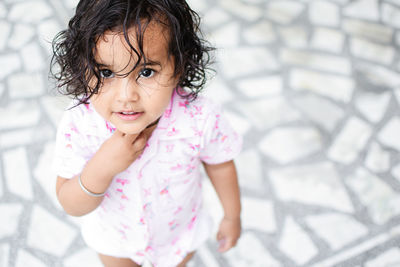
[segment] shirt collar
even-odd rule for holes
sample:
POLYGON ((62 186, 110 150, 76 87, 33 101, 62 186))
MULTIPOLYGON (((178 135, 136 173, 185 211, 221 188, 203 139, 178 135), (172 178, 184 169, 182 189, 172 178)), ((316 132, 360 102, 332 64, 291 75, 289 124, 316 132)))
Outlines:
MULTIPOLYGON (((193 113, 190 102, 182 97, 174 90, 169 104, 161 117, 157 126, 153 133, 159 140, 171 140, 190 137, 195 135, 194 127, 195 127, 193 119, 188 120, 184 117, 193 117, 193 113)), ((111 136, 115 130, 115 127, 98 114, 91 103, 78 106, 86 115, 84 118, 82 127, 84 128, 87 135, 99 136, 105 138, 107 138, 111 136)))

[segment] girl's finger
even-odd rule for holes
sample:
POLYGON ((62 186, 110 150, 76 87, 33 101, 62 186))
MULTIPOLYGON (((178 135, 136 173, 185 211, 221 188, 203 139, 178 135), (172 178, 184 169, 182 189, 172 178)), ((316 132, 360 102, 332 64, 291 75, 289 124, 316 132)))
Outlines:
POLYGON ((218 232, 216 236, 216 238, 219 242, 223 237, 223 236, 221 232, 218 232))
POLYGON ((226 239, 222 239, 218 240, 218 250, 219 252, 223 252, 225 248, 226 244, 226 239))

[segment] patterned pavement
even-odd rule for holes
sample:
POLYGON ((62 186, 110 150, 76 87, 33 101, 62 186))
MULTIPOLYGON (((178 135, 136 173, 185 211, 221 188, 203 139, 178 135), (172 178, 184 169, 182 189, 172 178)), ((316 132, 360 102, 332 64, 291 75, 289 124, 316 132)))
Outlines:
MULTIPOLYGON (((216 253, 216 243, 213 238, 199 250, 190 266, 208 267, 281 266, 400 266, 400 115, 399 111, 400 95, 400 0, 191 0, 192 7, 202 15, 205 34, 219 49, 217 56, 218 76, 211 81, 205 93, 223 104, 232 123, 245 137, 244 149, 237 161, 243 201, 243 234, 236 248, 223 255, 216 253)), ((56 32, 64 28, 76 2, 72 0, 0 0, 0 267, 85 266, 101 266, 94 252, 86 247, 78 232, 79 219, 66 216, 55 199, 55 177, 50 167, 57 123, 68 99, 56 95, 52 82, 48 80, 50 41, 56 32)), ((206 203, 216 222, 221 215, 221 207, 214 204, 216 196, 208 182, 206 186, 206 203)))

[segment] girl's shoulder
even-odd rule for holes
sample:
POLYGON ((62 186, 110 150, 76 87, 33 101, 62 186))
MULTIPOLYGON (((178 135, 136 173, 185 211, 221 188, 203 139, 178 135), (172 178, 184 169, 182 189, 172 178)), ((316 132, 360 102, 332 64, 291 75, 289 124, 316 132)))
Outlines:
POLYGON ((64 110, 62 120, 72 122, 70 123, 74 123, 81 124, 79 123, 87 119, 87 117, 90 116, 93 111, 93 108, 89 105, 91 104, 78 104, 77 100, 72 100, 69 104, 64 110))
POLYGON ((104 127, 99 126, 103 126, 104 122, 94 109, 90 103, 86 104, 77 104, 77 101, 73 100, 65 110, 59 126, 60 127, 72 127, 76 128, 80 132, 86 134, 93 134, 98 135, 104 127))
POLYGON ((220 112, 221 106, 217 103, 211 99, 205 96, 198 96, 195 100, 191 101, 178 95, 173 99, 173 105, 172 109, 176 112, 176 115, 198 120, 204 119, 211 114, 216 112, 220 112))

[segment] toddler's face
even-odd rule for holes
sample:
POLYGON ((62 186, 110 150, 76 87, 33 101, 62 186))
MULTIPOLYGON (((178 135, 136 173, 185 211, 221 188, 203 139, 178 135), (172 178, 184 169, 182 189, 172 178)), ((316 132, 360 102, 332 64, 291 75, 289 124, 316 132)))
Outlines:
MULTIPOLYGON (((169 103, 174 89, 177 83, 177 77, 173 77, 174 69, 174 61, 173 57, 168 55, 168 47, 169 33, 166 27, 152 21, 144 33, 143 48, 146 59, 146 64, 141 60, 136 68, 132 70, 138 60, 138 56, 130 49, 122 33, 111 32, 106 32, 99 40, 96 46, 97 50, 95 57, 97 62, 101 65, 100 74, 103 79, 103 83, 98 93, 92 96, 91 101, 96 111, 105 119, 110 122, 119 130, 127 134, 134 134, 139 133, 161 116, 169 103)), ((138 50, 136 38, 135 28, 131 28, 128 33, 131 44, 138 50)))

